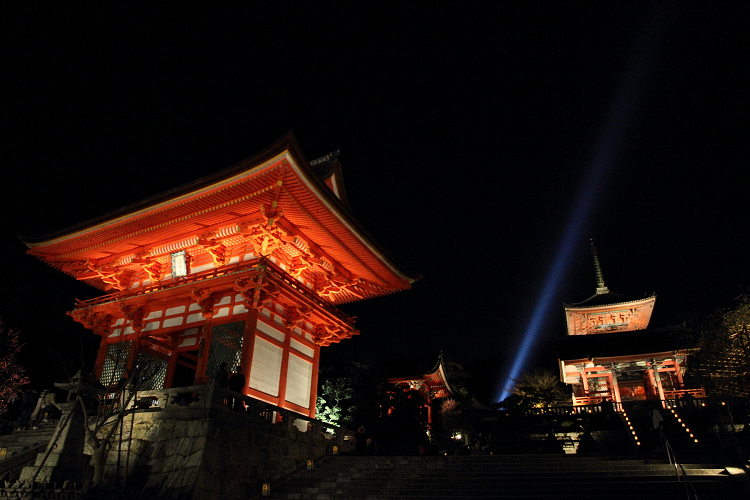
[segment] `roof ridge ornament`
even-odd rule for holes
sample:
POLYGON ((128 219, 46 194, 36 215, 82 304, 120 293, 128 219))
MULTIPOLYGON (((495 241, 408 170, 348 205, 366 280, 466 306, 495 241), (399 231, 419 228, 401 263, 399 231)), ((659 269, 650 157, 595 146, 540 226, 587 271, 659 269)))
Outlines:
POLYGON ((591 252, 594 264, 595 271, 597 282, 597 286, 596 293, 597 295, 610 293, 604 282, 603 274, 601 268, 595 244, 594 243, 593 238, 590 238, 591 252))
POLYGON ((324 162, 336 160, 340 155, 340 149, 319 158, 311 160, 309 163, 311 167, 324 162))

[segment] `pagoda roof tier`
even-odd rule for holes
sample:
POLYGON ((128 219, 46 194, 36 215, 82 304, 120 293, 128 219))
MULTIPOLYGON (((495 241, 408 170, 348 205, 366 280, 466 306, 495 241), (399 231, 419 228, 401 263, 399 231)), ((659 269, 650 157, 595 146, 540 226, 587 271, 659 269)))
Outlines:
POLYGON ((557 339, 558 358, 569 364, 576 361, 597 359, 602 362, 624 362, 672 354, 685 350, 690 350, 691 343, 684 337, 681 329, 677 327, 656 328, 634 332, 617 332, 606 335, 592 335, 564 336, 557 339))
POLYGON ((211 268, 220 269, 251 259, 266 258, 329 302, 339 304, 387 294, 406 289, 418 278, 396 265, 351 215, 341 179, 341 167, 337 152, 309 163, 300 150, 294 135, 290 132, 260 154, 211 175, 53 234, 21 237, 31 253, 53 267, 103 290, 115 289, 126 294, 132 289, 172 278, 168 270, 172 253, 185 250, 198 271, 211 268))
POLYGON ((644 330, 648 328, 656 298, 656 294, 634 300, 623 300, 622 296, 606 293, 596 295, 588 300, 578 304, 565 306, 568 335, 575 336, 644 330))
POLYGON ((640 296, 628 295, 624 295, 607 290, 604 292, 598 292, 585 300, 577 303, 565 303, 563 304, 566 309, 573 309, 594 307, 611 306, 623 304, 633 303, 641 301, 646 301, 657 296, 653 293, 640 296))

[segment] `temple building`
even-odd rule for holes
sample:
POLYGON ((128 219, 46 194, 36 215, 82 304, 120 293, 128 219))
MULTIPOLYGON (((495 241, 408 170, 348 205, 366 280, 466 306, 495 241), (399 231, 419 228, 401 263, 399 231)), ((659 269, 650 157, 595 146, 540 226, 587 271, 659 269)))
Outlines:
POLYGON ((697 350, 690 347, 681 339, 677 328, 648 329, 656 298, 655 293, 639 298, 627 297, 611 292, 605 285, 596 248, 592 240, 591 248, 597 282, 596 294, 581 302, 564 305, 567 324, 567 335, 557 341, 561 382, 573 385, 573 406, 596 404, 608 401, 620 408, 623 401, 644 400, 667 401, 688 396, 705 397, 703 389, 685 389, 684 379, 688 357, 697 350))
POLYGON ((153 389, 199 385, 208 382, 224 361, 230 371, 242 368, 247 381, 244 394, 314 418, 320 348, 358 335, 353 319, 338 309, 338 305, 406 290, 416 278, 391 261, 351 215, 342 180, 341 164, 337 152, 308 163, 291 132, 262 153, 219 172, 52 235, 23 238, 31 253, 54 268, 107 293, 91 300, 79 301, 68 315, 102 338, 95 370, 104 386, 119 383, 144 359, 157 368, 142 388, 153 389))
POLYGON ((405 363, 401 367, 392 369, 393 373, 385 380, 403 390, 413 390, 419 392, 424 399, 425 423, 429 425, 433 425, 433 403, 437 400, 450 397, 454 393, 446 377, 442 351, 437 357, 433 356, 428 361, 420 363, 405 363))

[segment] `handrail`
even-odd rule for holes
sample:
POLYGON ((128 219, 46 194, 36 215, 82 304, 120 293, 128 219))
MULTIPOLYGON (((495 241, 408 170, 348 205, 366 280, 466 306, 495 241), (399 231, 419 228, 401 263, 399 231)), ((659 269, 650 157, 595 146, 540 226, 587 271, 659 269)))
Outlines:
POLYGON ((662 428, 659 429, 660 440, 664 449, 667 453, 667 456, 670 463, 675 469, 675 473, 678 481, 684 484, 687 500, 700 500, 700 498, 686 471, 683 466, 678 460, 672 447, 665 435, 662 428))
MULTIPOLYGON (((333 438, 337 444, 343 445, 345 441, 353 437, 354 432, 334 424, 330 424, 273 404, 218 386, 214 380, 204 385, 144 391, 138 391, 139 400, 131 400, 128 410, 143 411, 155 411, 170 410, 187 407, 195 409, 226 408, 222 402, 225 397, 235 398, 244 401, 247 407, 246 415, 276 424, 273 418, 274 414, 282 416, 288 428, 295 427, 294 422, 299 420, 306 421, 309 428, 315 436, 324 433, 333 438), (145 409, 136 409, 143 401, 149 406, 145 409)), ((307 432, 296 427, 302 433, 307 432)))

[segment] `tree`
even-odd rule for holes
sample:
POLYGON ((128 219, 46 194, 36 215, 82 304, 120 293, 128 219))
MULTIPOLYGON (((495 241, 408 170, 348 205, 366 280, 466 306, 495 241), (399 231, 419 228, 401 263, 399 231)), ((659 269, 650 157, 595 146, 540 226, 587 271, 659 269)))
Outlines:
POLYGON ((384 381, 381 372, 367 362, 361 363, 356 362, 337 370, 325 370, 321 377, 323 379, 316 409, 318 419, 352 429, 365 425, 371 435, 376 436, 380 453, 411 453, 418 449, 422 436, 419 420, 425 402, 421 394, 414 390, 404 390, 384 381))
POLYGON ((457 395, 461 398, 469 398, 469 390, 466 385, 467 381, 473 376, 466 371, 465 371, 462 365, 456 362, 449 360, 444 357, 443 362, 446 378, 455 395, 457 395))
POLYGON ((559 380, 556 374, 547 369, 535 369, 530 372, 528 372, 518 379, 513 379, 513 386, 511 390, 512 396, 507 400, 512 400, 512 406, 519 409, 542 408, 570 404, 570 394, 559 380))
POLYGON ((131 403, 139 391, 150 387, 155 377, 163 367, 163 361, 142 354, 131 366, 127 367, 127 351, 120 349, 113 349, 114 357, 107 359, 110 367, 108 379, 102 384, 94 377, 71 379, 71 391, 75 393, 84 417, 84 430, 86 443, 91 447, 93 453, 91 463, 94 469, 91 487, 98 488, 103 484, 105 475, 107 456, 118 430, 122 428, 125 417, 137 409, 131 403))
POLYGON ((319 394, 317 398, 316 409, 316 418, 321 421, 331 424, 342 426, 350 423, 350 405, 346 403, 354 396, 353 378, 347 376, 331 378, 325 381, 322 386, 319 394))
POLYGON ((362 363, 354 362, 345 367, 325 370, 321 377, 321 386, 316 406, 317 419, 352 429, 356 429, 360 424, 369 425, 380 418, 388 408, 389 399, 388 388, 384 384, 378 370, 366 361, 362 363))
POLYGON ((750 296, 742 296, 737 299, 737 305, 731 309, 719 310, 709 315, 693 321, 688 325, 688 330, 697 340, 699 350, 694 359, 694 373, 700 376, 705 386, 713 393, 727 396, 750 397, 750 296))
POLYGON ((0 413, 4 412, 8 405, 9 400, 14 397, 19 395, 21 387, 29 382, 29 378, 25 375, 25 371, 18 361, 18 357, 23 346, 19 340, 19 333, 12 329, 6 329, 1 319, 0 321, 0 413))

